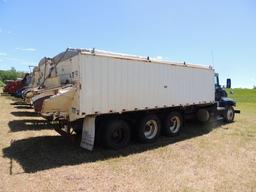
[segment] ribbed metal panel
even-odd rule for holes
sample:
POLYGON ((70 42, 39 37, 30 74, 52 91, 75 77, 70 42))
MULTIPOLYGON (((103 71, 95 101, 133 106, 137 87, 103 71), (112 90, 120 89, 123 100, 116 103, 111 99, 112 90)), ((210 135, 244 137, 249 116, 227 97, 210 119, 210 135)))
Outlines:
POLYGON ((74 57, 80 57, 76 60, 79 64, 80 69, 79 71, 81 87, 80 94, 80 106, 79 106, 81 113, 86 113, 86 115, 98 113, 103 113, 128 111, 156 108, 185 105, 189 105, 214 102, 214 70, 203 67, 194 67, 152 62, 109 57, 86 54, 80 54, 74 57))

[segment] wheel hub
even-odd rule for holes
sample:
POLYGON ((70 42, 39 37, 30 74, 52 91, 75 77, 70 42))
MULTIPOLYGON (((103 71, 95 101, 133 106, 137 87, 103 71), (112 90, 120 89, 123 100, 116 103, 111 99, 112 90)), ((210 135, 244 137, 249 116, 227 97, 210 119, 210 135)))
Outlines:
POLYGON ((232 119, 234 114, 232 109, 228 109, 227 113, 227 117, 230 121, 232 119))
POLYGON ((116 141, 116 142, 120 142, 121 141, 123 137, 122 130, 120 129, 116 129, 112 134, 112 139, 116 141))
POLYGON ((176 117, 172 117, 170 120, 170 131, 173 133, 175 133, 179 131, 181 124, 181 122, 179 118, 175 116, 176 117))
POLYGON ((146 123, 144 131, 144 134, 147 139, 151 139, 155 137, 157 133, 158 126, 156 121, 154 120, 150 120, 146 123))

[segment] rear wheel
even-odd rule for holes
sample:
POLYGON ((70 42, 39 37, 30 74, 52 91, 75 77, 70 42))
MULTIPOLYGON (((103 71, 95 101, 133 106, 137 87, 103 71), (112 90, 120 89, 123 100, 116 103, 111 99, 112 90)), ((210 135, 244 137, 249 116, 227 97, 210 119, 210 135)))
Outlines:
POLYGON ((197 111, 196 116, 197 114, 197 119, 202 123, 206 123, 210 121, 210 112, 206 109, 201 109, 197 111))
POLYGON ((163 131, 164 135, 169 136, 173 136, 178 135, 183 126, 183 119, 180 113, 176 112, 172 112, 166 116, 164 120, 163 127, 163 131))
POLYGON ((234 121, 235 113, 234 108, 232 106, 228 106, 225 111, 224 116, 224 121, 228 123, 230 123, 234 121))
POLYGON ((107 148, 116 149, 114 150, 120 149, 125 147, 129 144, 130 138, 130 128, 126 121, 122 120, 111 120, 107 123, 106 127, 102 126, 103 130, 102 129, 102 134, 104 144, 107 148))
POLYGON ((140 122, 138 130, 138 137, 140 141, 146 143, 150 143, 156 141, 160 133, 160 131, 161 127, 159 118, 155 115, 148 115, 144 117, 143 117, 140 122))

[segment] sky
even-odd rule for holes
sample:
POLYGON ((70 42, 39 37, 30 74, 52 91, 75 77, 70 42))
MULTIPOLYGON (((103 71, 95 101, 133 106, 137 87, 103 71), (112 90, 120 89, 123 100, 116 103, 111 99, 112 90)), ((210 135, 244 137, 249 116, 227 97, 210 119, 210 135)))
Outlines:
POLYGON ((76 48, 94 48, 117 52, 160 58, 166 60, 206 65, 212 65, 220 75, 221 83, 225 84, 226 78, 232 78, 232 87, 252 88, 256 83, 256 1, 251 0, 135 0, 34 0, 0 0, 0 71, 14 67, 18 70, 29 71, 29 65, 37 65, 40 59, 46 56, 51 58, 69 47, 76 48))

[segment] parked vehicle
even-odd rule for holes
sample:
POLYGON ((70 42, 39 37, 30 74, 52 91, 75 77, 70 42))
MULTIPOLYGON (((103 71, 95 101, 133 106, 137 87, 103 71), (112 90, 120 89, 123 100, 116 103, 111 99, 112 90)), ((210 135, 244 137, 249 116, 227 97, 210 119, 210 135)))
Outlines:
POLYGON ((19 93, 19 89, 20 90, 24 87, 28 85, 29 81, 29 78, 30 74, 28 73, 26 74, 25 75, 23 79, 12 80, 8 80, 6 81, 6 85, 3 90, 4 90, 4 92, 8 93, 14 96, 20 96, 16 94, 19 93))
POLYGON ((35 95, 39 94, 39 90, 44 88, 44 85, 46 77, 46 70, 48 70, 48 68, 51 62, 51 59, 49 58, 43 57, 45 58, 41 59, 38 65, 38 67, 35 67, 33 71, 32 80, 31 84, 26 89, 22 91, 22 97, 28 104, 32 104, 32 97, 35 95))
POLYGON ((5 83, 5 87, 4 85, 3 92, 5 93, 9 93, 12 85, 14 81, 15 80, 6 80, 5 83))
MULTIPOLYGON (((70 49, 68 49, 64 52, 59 54, 52 58, 45 58, 41 60, 39 64, 39 68, 41 73, 39 80, 39 86, 36 87, 31 90, 29 90, 29 92, 25 97, 30 99, 34 107, 36 112, 40 113, 41 112, 42 102, 47 98, 54 95, 58 92, 58 90, 65 86, 69 85, 71 82, 72 65, 70 65, 70 62, 66 62, 66 58, 72 57, 72 56, 77 54, 78 50, 70 49)), ((43 115, 48 118, 53 115, 48 113, 47 115, 43 115)))
POLYGON ((4 90, 8 92, 6 93, 13 95, 14 97, 16 92, 20 87, 21 89, 22 85, 21 80, 15 80, 13 81, 9 81, 5 87, 4 90))
POLYGON ((118 149, 127 146, 130 140, 132 131, 136 135, 139 141, 148 143, 156 141, 161 132, 167 136, 176 136, 182 129, 184 120, 190 118, 196 118, 203 122, 208 122, 211 118, 219 115, 223 117, 226 122, 233 122, 235 114, 234 106, 236 106, 236 102, 226 97, 225 91, 220 87, 218 77, 213 68, 203 66, 157 60, 141 57, 102 51, 90 50, 84 50, 73 50, 73 54, 67 55, 59 62, 59 66, 66 65, 70 67, 69 72, 70 81, 71 85, 59 88, 53 96, 49 95, 42 99, 41 113, 48 114, 53 114, 55 119, 59 120, 65 129, 59 129, 58 132, 62 134, 70 134, 74 132, 81 135, 81 146, 92 151, 95 141, 95 137, 106 146, 113 149, 118 149))

